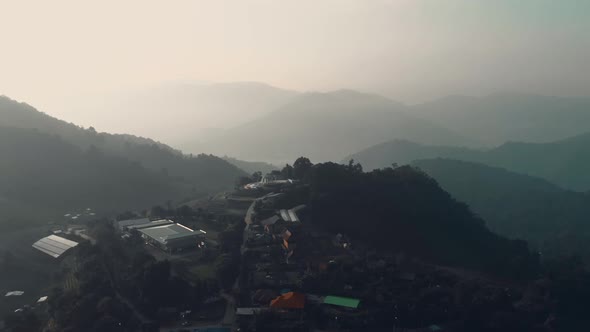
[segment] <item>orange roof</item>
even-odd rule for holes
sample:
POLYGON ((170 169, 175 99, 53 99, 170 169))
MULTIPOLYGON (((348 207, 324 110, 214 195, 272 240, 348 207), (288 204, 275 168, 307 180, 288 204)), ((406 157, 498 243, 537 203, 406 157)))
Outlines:
POLYGON ((272 308, 298 309, 303 309, 305 304, 305 295, 300 293, 288 292, 278 297, 271 301, 270 306, 272 308))

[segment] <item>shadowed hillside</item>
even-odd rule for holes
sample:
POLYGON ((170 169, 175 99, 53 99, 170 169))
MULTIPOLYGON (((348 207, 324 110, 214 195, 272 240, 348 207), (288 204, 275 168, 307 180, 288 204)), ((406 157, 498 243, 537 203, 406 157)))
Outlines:
POLYGON ((535 270, 536 258, 530 254, 524 241, 513 241, 494 234, 486 228, 483 220, 473 214, 466 205, 455 200, 430 177, 417 169, 407 166, 391 168, 364 173, 359 168, 329 163, 314 166, 311 172, 311 201, 313 220, 323 227, 333 232, 340 232, 384 250, 395 252, 401 251, 443 264, 466 266, 499 274, 508 273, 514 276, 524 276, 535 270))
POLYGON ((244 174, 241 170, 220 158, 209 155, 186 156, 168 146, 149 139, 128 135, 114 135, 106 133, 98 133, 93 128, 85 129, 49 116, 26 104, 17 102, 5 97, 0 97, 0 126, 35 129, 40 132, 61 137, 66 142, 76 146, 83 150, 96 149, 107 155, 126 159, 132 162, 136 162, 149 170, 165 174, 194 186, 196 191, 200 192, 217 191, 231 188, 236 177, 244 174))
POLYGON ((590 259, 590 252, 586 245, 590 237, 590 225, 588 217, 590 213, 590 195, 566 190, 541 179, 475 163, 444 159, 417 160, 413 164, 430 175, 455 198, 468 204, 472 210, 483 218, 490 229, 506 237, 525 239, 543 252, 545 256, 571 255, 578 253, 590 259))
POLYGON ((191 186, 163 174, 150 171, 131 161, 117 157, 107 155, 95 148, 85 150, 73 145, 54 135, 50 135, 31 129, 0 127, 0 175, 0 204, 3 208, 1 223, 12 223, 16 220, 22 220, 32 216, 45 216, 41 219, 45 223, 50 221, 52 216, 68 211, 90 207, 99 212, 112 212, 124 209, 143 208, 170 200, 184 199, 196 194, 191 186))

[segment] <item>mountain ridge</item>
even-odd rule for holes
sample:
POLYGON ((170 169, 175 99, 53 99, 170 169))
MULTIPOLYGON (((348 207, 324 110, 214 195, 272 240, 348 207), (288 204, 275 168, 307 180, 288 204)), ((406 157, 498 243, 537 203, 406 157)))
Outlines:
POLYGON ((490 166, 501 167, 515 172, 543 178, 564 188, 579 191, 588 191, 590 187, 590 176, 586 170, 590 168, 590 133, 586 133, 549 143, 535 143, 509 142, 492 149, 479 150, 446 146, 429 146, 406 141, 392 141, 373 146, 346 157, 344 161, 354 159, 370 169, 385 167, 394 163, 405 164, 417 159, 446 158, 482 163, 490 166))

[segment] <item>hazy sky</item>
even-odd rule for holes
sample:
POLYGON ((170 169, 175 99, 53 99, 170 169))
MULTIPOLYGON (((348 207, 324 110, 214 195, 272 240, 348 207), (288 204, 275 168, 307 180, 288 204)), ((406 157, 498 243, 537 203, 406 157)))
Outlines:
POLYGON ((561 95, 590 95, 590 0, 244 0, 141 1, 115 0, 86 1, 0 0, 0 93, 30 103, 46 112, 67 119, 84 117, 67 108, 60 109, 60 104, 109 91, 119 92, 176 81, 260 81, 286 88, 301 90, 325 90, 341 88, 353 88, 381 93, 402 101, 414 102, 451 94, 485 94, 499 90, 561 95))

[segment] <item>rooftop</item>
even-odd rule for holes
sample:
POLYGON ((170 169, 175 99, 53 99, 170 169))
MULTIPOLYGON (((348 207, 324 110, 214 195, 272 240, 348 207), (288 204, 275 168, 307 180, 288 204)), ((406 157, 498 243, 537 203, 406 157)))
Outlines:
POLYGON ((131 226, 136 225, 140 225, 150 223, 150 219, 148 218, 142 218, 138 219, 132 219, 119 221, 117 222, 118 226, 121 229, 125 229, 123 228, 131 226))
POLYGON ((360 300, 356 299, 343 297, 333 296, 326 296, 323 303, 325 304, 329 304, 343 307, 354 308, 358 308, 359 303, 360 305, 360 300))
POLYGON ((136 230, 158 226, 173 224, 174 222, 170 220, 164 219, 160 219, 162 220, 157 220, 146 223, 131 225, 127 226, 128 229, 136 229, 136 230))
POLYGON ((57 258, 65 252, 70 249, 78 245, 78 243, 55 235, 51 235, 46 237, 39 240, 32 245, 35 249, 39 250, 55 258, 57 258))
POLYGON ((183 225, 179 224, 168 224, 154 227, 139 229, 139 232, 165 245, 169 240, 186 237, 194 236, 204 234, 206 233, 201 230, 195 231, 183 225))

